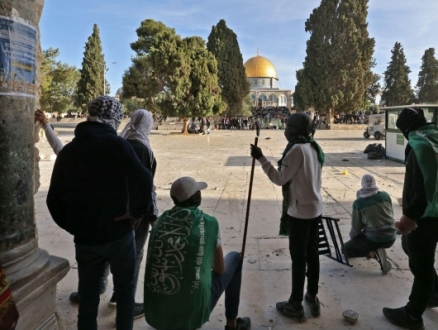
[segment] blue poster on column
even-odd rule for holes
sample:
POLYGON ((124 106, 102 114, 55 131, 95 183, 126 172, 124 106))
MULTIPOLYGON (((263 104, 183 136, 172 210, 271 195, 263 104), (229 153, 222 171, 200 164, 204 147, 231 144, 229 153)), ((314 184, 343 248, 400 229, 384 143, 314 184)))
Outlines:
POLYGON ((29 24, 23 21, 18 21, 9 17, 0 16, 0 95, 10 95, 17 96, 34 97, 35 93, 36 56, 37 32, 35 28, 29 24))

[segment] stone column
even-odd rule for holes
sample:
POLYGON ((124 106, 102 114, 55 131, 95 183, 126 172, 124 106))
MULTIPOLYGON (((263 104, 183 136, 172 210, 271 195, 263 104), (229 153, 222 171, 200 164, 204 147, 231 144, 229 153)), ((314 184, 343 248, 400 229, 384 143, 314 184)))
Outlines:
POLYGON ((39 49, 39 31, 38 26, 43 6, 45 0, 1 0, 0 17, 1 23, 0 46, 0 262, 5 269, 20 316, 17 330, 59 329, 55 313, 56 301, 56 285, 65 276, 69 269, 68 260, 50 255, 45 251, 38 248, 34 211, 34 168, 37 155, 34 146, 34 125, 33 121, 35 106, 39 98, 39 77, 37 60, 40 56, 39 49))

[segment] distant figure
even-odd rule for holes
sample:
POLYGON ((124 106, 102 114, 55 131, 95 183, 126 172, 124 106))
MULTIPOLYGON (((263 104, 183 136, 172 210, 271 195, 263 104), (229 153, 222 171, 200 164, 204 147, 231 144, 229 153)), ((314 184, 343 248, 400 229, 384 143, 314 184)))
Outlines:
POLYGON ((360 257, 375 258, 379 261, 381 268, 383 274, 387 274, 391 269, 393 265, 388 261, 385 249, 389 248, 394 244, 396 237, 396 230, 394 226, 393 211, 391 199, 387 193, 378 189, 376 185, 376 180, 372 175, 367 174, 362 177, 361 184, 362 188, 357 191, 357 199, 353 202, 352 223, 352 227, 350 233, 350 240, 344 245, 347 256, 353 258, 360 257))

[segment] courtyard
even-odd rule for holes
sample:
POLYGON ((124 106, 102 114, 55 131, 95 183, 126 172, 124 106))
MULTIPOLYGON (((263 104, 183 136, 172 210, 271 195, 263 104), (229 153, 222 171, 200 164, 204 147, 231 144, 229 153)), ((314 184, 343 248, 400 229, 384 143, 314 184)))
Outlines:
MULTIPOLYGON (((256 166, 252 193, 251 208, 243 274, 240 310, 240 316, 250 316, 254 330, 263 329, 398 329, 386 320, 382 313, 382 307, 401 307, 407 302, 413 278, 408 266, 407 256, 402 251, 399 235, 395 244, 386 251, 394 269, 384 277, 376 260, 350 259, 352 269, 321 255, 320 287, 319 296, 322 305, 320 318, 313 318, 305 305, 307 321, 301 324, 280 315, 275 308, 276 302, 288 299, 291 289, 291 267, 287 238, 278 236, 279 222, 282 199, 281 188, 270 183, 260 166, 256 166), (354 325, 347 323, 342 316, 342 311, 352 309, 359 313, 359 321, 354 325)), ((158 163, 155 180, 160 212, 172 207, 173 203, 169 195, 171 183, 180 176, 190 176, 209 185, 202 193, 203 201, 201 207, 205 212, 217 218, 221 228, 224 253, 241 249, 252 158, 249 155, 249 145, 254 142, 255 132, 246 130, 213 130, 210 135, 194 135, 182 136, 166 131, 155 130, 150 136, 151 144, 158 163)), ((363 151, 368 144, 377 142, 373 138, 363 139, 362 131, 318 130, 314 137, 325 152, 326 158, 323 170, 323 183, 324 215, 340 219, 340 227, 344 240, 348 239, 352 203, 360 186, 360 178, 367 173, 373 174, 379 187, 392 197, 395 219, 399 219, 402 211, 397 199, 401 198, 405 168, 403 164, 387 160, 368 160, 363 151)), ((70 261, 71 270, 57 286, 57 309, 68 330, 76 328, 77 305, 71 304, 69 298, 70 293, 77 290, 77 268, 74 253, 73 237, 55 224, 51 218, 45 202, 54 161, 50 157, 53 153, 45 139, 36 144, 44 158, 40 161, 41 185, 36 196, 36 220, 38 229, 39 247, 70 261)), ((282 130, 262 130, 259 143, 265 155, 274 162, 280 158, 287 143, 282 130)), ((98 321, 100 329, 115 329, 115 310, 107 306, 112 292, 111 276, 107 292, 101 296, 98 321)), ((223 296, 203 329, 224 329, 225 323, 223 296)), ((438 309, 428 309, 423 316, 426 326, 433 329, 433 324, 438 324, 438 309)), ((55 128, 63 144, 73 139, 73 128, 55 128)), ((151 329, 142 318, 135 321, 134 329, 151 329)), ((143 301, 142 283, 139 283, 136 302, 143 301)), ((145 262, 139 278, 142 282, 145 262)))

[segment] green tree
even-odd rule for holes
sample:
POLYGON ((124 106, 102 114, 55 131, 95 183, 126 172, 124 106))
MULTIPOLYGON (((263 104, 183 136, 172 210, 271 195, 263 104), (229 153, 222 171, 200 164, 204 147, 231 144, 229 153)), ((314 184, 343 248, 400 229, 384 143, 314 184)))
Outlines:
POLYGON ((250 87, 243 64, 243 60, 236 34, 226 26, 225 20, 220 20, 218 24, 212 27, 212 30, 208 38, 207 48, 215 57, 218 63, 218 71, 219 83, 222 90, 222 97, 227 105, 226 111, 228 115, 241 115, 243 100, 249 93, 250 87))
POLYGON ((147 19, 141 22, 141 26, 136 31, 138 36, 138 40, 131 44, 131 48, 138 54, 132 60, 132 64, 125 72, 123 78, 123 98, 129 98, 136 97, 144 100, 144 105, 148 110, 155 111, 159 111, 163 112, 163 102, 160 102, 165 98, 162 94, 170 96, 170 91, 167 87, 167 77, 164 75, 156 74, 151 62, 149 54, 152 42, 157 34, 166 32, 170 36, 176 36, 175 30, 168 27, 161 22, 158 22, 151 19, 147 19))
POLYGON ((243 100, 242 103, 242 109, 240 113, 240 115, 248 117, 250 117, 254 114, 252 113, 253 107, 253 99, 252 99, 250 94, 247 94, 243 100))
POLYGON ((430 102, 438 102, 438 61, 435 56, 435 48, 428 48, 425 52, 422 58, 422 64, 417 84, 416 86, 418 90, 417 94, 419 103, 430 102))
POLYGON ((221 89, 218 82, 217 62, 213 54, 206 49, 204 40, 199 37, 188 37, 183 39, 172 29, 168 28, 161 23, 150 20, 145 20, 137 31, 147 35, 139 35, 139 40, 133 44, 138 56, 133 60, 133 64, 125 74, 123 88, 125 97, 134 96, 145 99, 147 103, 152 103, 162 112, 168 115, 182 117, 185 124, 182 132, 187 134, 187 118, 192 117, 204 117, 221 113, 226 106, 221 97, 221 89), (137 93, 134 86, 145 86, 137 93), (152 86, 151 90, 147 91, 147 86, 152 86))
POLYGON ((365 92, 372 80, 371 68, 373 64, 372 55, 374 51, 375 40, 369 37, 366 20, 368 12, 368 0, 322 0, 320 6, 315 8, 305 24, 305 30, 311 34, 307 43, 306 56, 303 66, 303 72, 297 72, 298 84, 295 99, 298 107, 313 106, 316 111, 328 114, 330 121, 334 112, 357 110, 363 103, 365 92))
POLYGON ((92 33, 85 45, 85 49, 82 64, 82 68, 80 71, 81 76, 77 86, 77 98, 76 102, 77 106, 84 110, 86 109, 88 103, 93 99, 98 96, 110 93, 110 86, 106 80, 104 89, 104 70, 106 70, 106 65, 102 51, 101 41, 97 24, 94 24, 92 33))
POLYGON ((381 77, 379 74, 373 73, 372 72, 371 82, 367 89, 366 88, 365 100, 373 104, 375 104, 377 95, 380 93, 382 88, 380 82, 381 77))
POLYGON ((396 42, 393 49, 391 50, 392 54, 391 60, 388 65, 387 69, 384 73, 384 89, 383 89, 381 102, 387 106, 405 105, 411 100, 413 93, 411 86, 411 82, 408 75, 411 71, 406 63, 406 59, 401 43, 396 42))
POLYGON ((145 108, 145 102, 143 99, 135 98, 137 97, 134 97, 130 98, 122 98, 121 100, 122 106, 123 104, 124 110, 123 108, 125 114, 129 115, 133 113, 136 110, 145 108))
POLYGON ((41 73, 42 73, 41 94, 40 104, 43 111, 52 113, 55 112, 59 114, 71 110, 76 110, 73 105, 76 94, 76 86, 79 79, 79 71, 76 67, 57 61, 57 58, 60 54, 59 49, 48 48, 50 49, 43 51, 43 59, 41 73))

